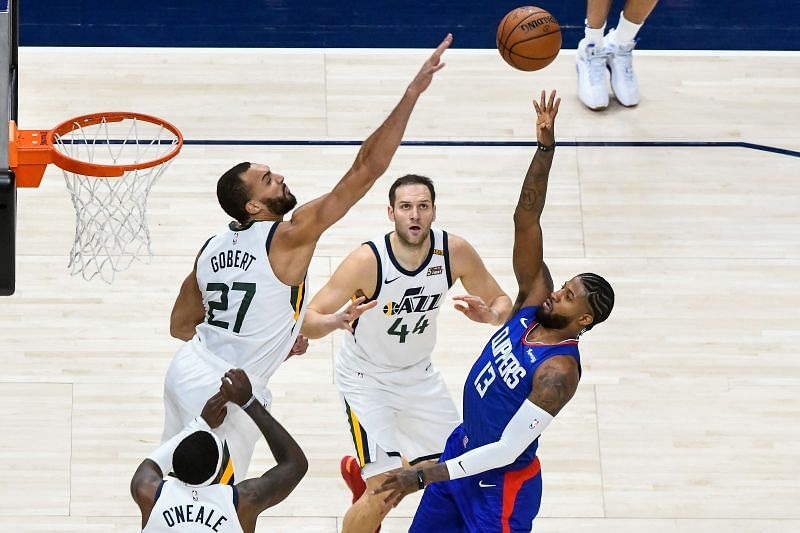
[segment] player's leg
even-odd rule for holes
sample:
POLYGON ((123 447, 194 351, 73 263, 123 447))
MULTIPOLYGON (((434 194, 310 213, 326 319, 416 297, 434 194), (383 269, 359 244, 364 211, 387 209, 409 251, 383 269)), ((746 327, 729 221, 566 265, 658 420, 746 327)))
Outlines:
MULTIPOLYGON (((404 398, 403 409, 397 415, 397 435, 401 451, 412 466, 424 461, 438 460, 445 448, 448 438, 461 421, 460 415, 441 374, 430 362, 415 370, 417 375, 409 375, 403 390, 404 398)), ((411 374, 414 370, 407 370, 406 373, 411 374)))
POLYGON ((609 103, 606 73, 607 65, 607 53, 604 46, 604 36, 606 22, 611 4, 611 0, 588 0, 585 28, 585 36, 578 44, 576 56, 576 67, 578 82, 578 96, 582 103, 591 109, 596 110, 604 109, 609 103))
POLYGON ((206 402, 219 388, 219 375, 211 368, 193 351, 190 343, 186 343, 178 351, 173 358, 165 376, 164 391, 165 422, 162 437, 162 442, 178 434, 192 420, 201 413, 206 402))
POLYGON ((616 27, 609 31, 605 39, 606 48, 608 52, 608 67, 611 72, 611 86, 616 98, 622 105, 631 106, 638 104, 640 98, 637 79, 633 70, 632 57, 632 52, 636 44, 635 38, 647 17, 653 10, 659 0, 627 0, 616 27))
POLYGON ((375 459, 362 467, 362 472, 366 480, 366 489, 358 500, 349 508, 344 517, 342 527, 342 533, 375 533, 379 528, 383 520, 392 507, 385 505, 385 494, 372 494, 372 492, 380 486, 384 479, 383 474, 397 470, 403 466, 399 454, 389 455, 378 445, 375 450, 375 459))

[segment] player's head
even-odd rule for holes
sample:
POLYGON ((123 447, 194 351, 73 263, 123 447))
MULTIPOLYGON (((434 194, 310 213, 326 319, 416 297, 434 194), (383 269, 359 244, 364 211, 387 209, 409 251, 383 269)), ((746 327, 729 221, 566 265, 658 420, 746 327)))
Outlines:
POLYGON ((404 243, 410 245, 418 245, 424 242, 429 235, 431 226, 435 218, 435 189, 431 179, 420 175, 410 174, 398 178, 389 189, 389 200, 388 213, 390 220, 394 222, 396 235, 404 243))
POLYGON ((284 182, 284 176, 272 171, 267 165, 244 162, 236 165, 223 174, 217 182, 217 195, 220 205, 227 214, 239 222, 243 223, 266 216, 283 216, 294 208, 297 203, 296 199, 284 182))
POLYGON ((223 470, 222 466, 224 463, 226 446, 211 432, 203 430, 199 430, 185 437, 178 445, 173 453, 173 473, 175 477, 190 486, 205 486, 218 482, 223 470))
POLYGON ((584 273, 576 276, 568 281, 559 289, 553 292, 538 309, 536 315, 537 322, 548 328, 573 330, 577 332, 588 331, 597 324, 606 320, 610 314, 614 304, 614 292, 610 284, 602 277, 593 273, 584 273))

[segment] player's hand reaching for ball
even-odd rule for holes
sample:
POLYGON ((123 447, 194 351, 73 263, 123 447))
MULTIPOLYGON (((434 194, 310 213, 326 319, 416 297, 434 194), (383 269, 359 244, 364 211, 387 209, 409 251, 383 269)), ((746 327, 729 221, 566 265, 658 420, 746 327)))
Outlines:
POLYGON ((252 386, 248 377, 244 370, 240 369, 230 369, 221 379, 221 384, 220 391, 225 400, 241 406, 248 402, 252 396, 252 386))
POLYGON ((211 428, 215 428, 221 425, 227 413, 226 400, 221 392, 218 392, 207 401, 201 413, 202 417, 211 428))
POLYGON ((533 100, 533 105, 537 114, 537 141, 543 145, 552 146, 555 142, 554 127, 554 123, 559 107, 561 99, 557 98, 557 94, 555 90, 551 91, 548 99, 546 101, 546 92, 542 89, 539 101, 533 100))
POLYGON ((452 34, 448 34, 432 54, 425 62, 418 73, 409 85, 407 90, 418 95, 425 91, 431 83, 434 74, 443 68, 446 65, 440 61, 443 53, 451 44, 453 39, 452 34))

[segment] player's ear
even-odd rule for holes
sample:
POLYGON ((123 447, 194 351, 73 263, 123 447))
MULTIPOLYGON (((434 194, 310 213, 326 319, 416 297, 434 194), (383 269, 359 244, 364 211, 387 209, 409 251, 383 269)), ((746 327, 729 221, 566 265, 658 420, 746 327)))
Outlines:
POLYGON ((387 209, 387 214, 390 221, 394 222, 395 220, 394 215, 394 211, 392 206, 388 204, 387 209))
POLYGON ((434 204, 432 205, 432 209, 433 215, 432 222, 435 222, 436 218, 436 205, 434 204))
POLYGON ((593 323, 593 317, 592 315, 588 313, 583 313, 578 319, 578 325, 582 326, 581 327, 581 328, 585 328, 593 323))
POLYGON ((261 212, 263 208, 262 205, 254 200, 250 200, 245 204, 245 208, 249 215, 253 216, 261 212))

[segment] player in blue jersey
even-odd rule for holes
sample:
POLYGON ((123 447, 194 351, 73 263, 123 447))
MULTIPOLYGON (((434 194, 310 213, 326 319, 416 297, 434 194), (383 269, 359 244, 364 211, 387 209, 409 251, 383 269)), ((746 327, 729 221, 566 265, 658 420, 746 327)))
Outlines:
POLYGON ((510 318, 492 337, 473 366, 464 386, 463 423, 451 433, 439 463, 421 468, 412 468, 386 474, 386 479, 377 492, 387 493, 386 504, 395 505, 407 494, 425 487, 425 492, 410 529, 411 533, 493 533, 530 532, 540 506, 542 486, 539 460, 536 454, 540 434, 575 393, 581 374, 578 336, 609 317, 614 301, 614 293, 609 283, 599 275, 588 273, 577 275, 555 290, 549 270, 544 262, 540 223, 555 146, 554 125, 560 102, 554 90, 547 99, 543 90, 539 101, 534 101, 537 117, 537 149, 525 178, 514 215, 515 235, 513 265, 520 290, 510 318))

